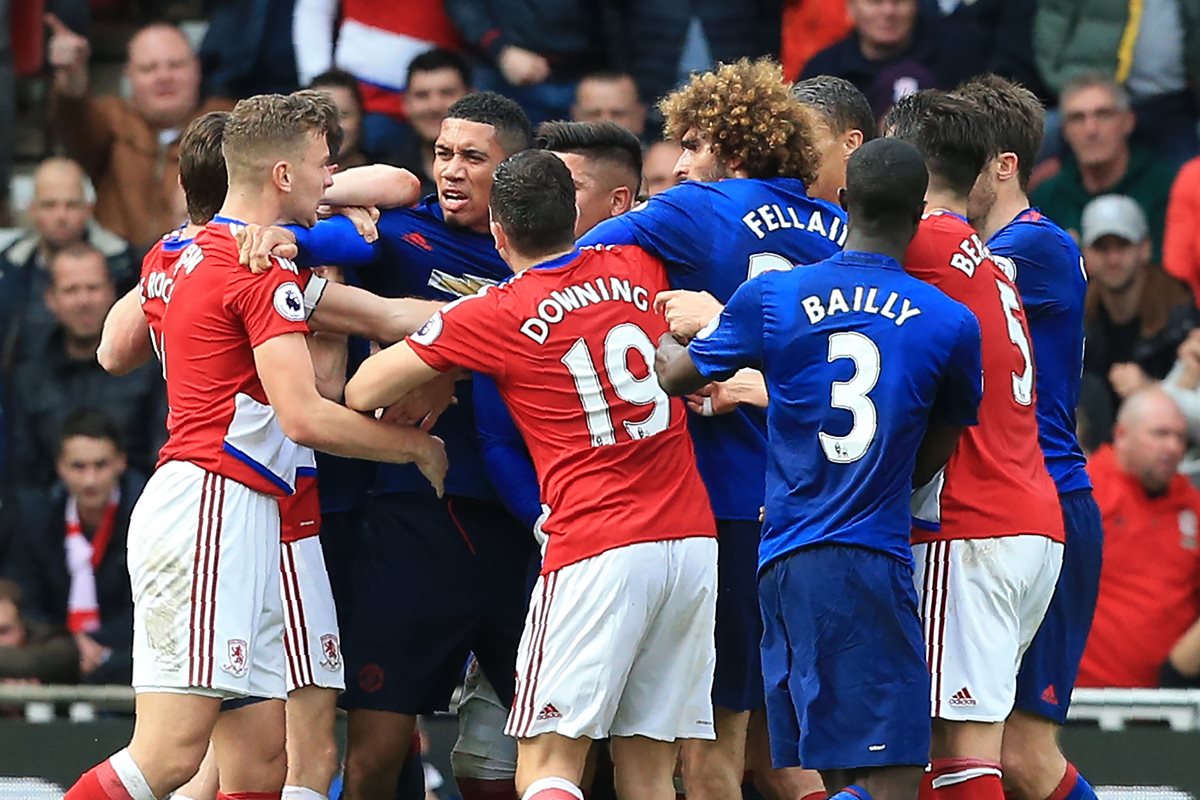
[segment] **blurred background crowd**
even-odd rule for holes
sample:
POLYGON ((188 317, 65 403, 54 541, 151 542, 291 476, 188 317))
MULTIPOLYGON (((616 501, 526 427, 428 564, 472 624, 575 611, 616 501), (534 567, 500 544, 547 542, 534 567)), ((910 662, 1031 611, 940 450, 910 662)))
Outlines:
POLYGON ((129 513, 164 438, 164 388, 155 363, 123 377, 108 376, 94 360, 102 323, 115 299, 134 285, 144 250, 186 216, 177 181, 177 137, 193 117, 253 94, 315 86, 330 93, 340 109, 346 140, 337 160, 342 167, 381 162, 407 167, 433 192, 433 142, 449 106, 466 92, 490 88, 516 98, 532 119, 614 120, 646 143, 644 194, 674 186, 678 145, 661 140, 655 102, 694 71, 744 56, 778 57, 789 81, 825 74, 844 77, 861 89, 879 118, 903 95, 927 87, 952 88, 973 75, 992 71, 1026 84, 1046 103, 1046 136, 1032 184, 1033 203, 1080 239, 1090 277, 1085 387, 1079 418, 1108 534, 1100 603, 1081 686, 1194 685, 1200 672, 1200 495, 1191 482, 1200 465, 1188 455, 1200 438, 1200 52, 1200 0, 502 0, 0 0, 0 187, 0 418, 0 681, 128 683, 132 609, 123 547, 129 513), (1122 407, 1123 398, 1156 381, 1166 390, 1139 408, 1122 407), (80 597, 77 579, 91 572, 96 592, 80 597), (1138 647, 1128 645, 1130 629, 1145 633, 1138 647))

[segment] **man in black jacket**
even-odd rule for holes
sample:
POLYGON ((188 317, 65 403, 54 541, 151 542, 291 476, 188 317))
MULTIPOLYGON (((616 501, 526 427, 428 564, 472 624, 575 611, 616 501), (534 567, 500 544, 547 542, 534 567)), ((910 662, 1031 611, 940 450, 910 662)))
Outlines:
POLYGON ((25 592, 25 613, 29 619, 64 626, 72 633, 79 652, 79 670, 83 682, 124 684, 130 681, 133 616, 130 579, 126 563, 126 536, 131 510, 144 485, 143 477, 128 471, 117 424, 102 412, 85 408, 72 414, 63 425, 56 464, 60 482, 48 493, 29 491, 17 494, 15 521, 17 529, 9 571, 25 592))

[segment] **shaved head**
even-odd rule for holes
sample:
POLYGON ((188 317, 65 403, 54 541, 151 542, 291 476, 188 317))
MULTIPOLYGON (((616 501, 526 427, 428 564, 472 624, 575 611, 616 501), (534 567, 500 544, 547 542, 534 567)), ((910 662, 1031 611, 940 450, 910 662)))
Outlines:
POLYGON ((1125 472, 1138 479, 1147 492, 1153 494, 1164 492, 1176 475, 1186 449, 1188 436, 1186 420, 1173 399, 1160 387, 1154 386, 1138 392, 1126 399, 1118 413, 1113 446, 1119 464, 1125 472))

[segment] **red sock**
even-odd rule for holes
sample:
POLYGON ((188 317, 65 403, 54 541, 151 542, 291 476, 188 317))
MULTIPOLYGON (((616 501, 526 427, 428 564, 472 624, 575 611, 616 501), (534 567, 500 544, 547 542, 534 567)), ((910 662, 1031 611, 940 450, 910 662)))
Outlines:
POLYGON ((281 792, 239 792, 225 793, 218 791, 216 796, 216 800, 281 800, 281 792))
POLYGON ((1075 787, 1079 777, 1079 773, 1074 765, 1068 762, 1064 775, 1059 784, 1051 794, 1047 800, 1065 800, 1075 787))
POLYGON ((955 758, 957 759, 934 759, 930 775, 937 800, 1005 800, 1001 779, 1001 768, 999 763, 977 759, 955 758))
POLYGON ((491 780, 475 778, 465 778, 455 777, 456 782, 463 800, 519 800, 513 779, 491 780))
POLYGON ((133 800, 109 762, 105 760, 82 775, 64 796, 64 800, 133 800))

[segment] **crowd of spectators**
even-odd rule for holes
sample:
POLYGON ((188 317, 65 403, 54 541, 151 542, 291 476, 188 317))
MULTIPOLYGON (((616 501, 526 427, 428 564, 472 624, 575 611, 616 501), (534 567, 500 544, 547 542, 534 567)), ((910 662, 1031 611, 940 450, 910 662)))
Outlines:
POLYGON ((779 57, 789 79, 836 74, 861 89, 878 120, 898 98, 924 87, 949 88, 988 70, 1024 83, 1047 104, 1047 134, 1031 188, 1034 203, 1079 239, 1091 279, 1086 309, 1087 350, 1080 418, 1108 534, 1100 607, 1083 674, 1090 685, 1179 685, 1200 674, 1200 548, 1197 531, 1200 494, 1189 481, 1189 443, 1200 442, 1200 79, 1200 0, 667 0, 603 3, 575 0, 196 0, 207 33, 195 43, 182 29, 155 17, 164 3, 111 0, 0 0, 0 177, 7 185, 13 164, 13 101, 16 76, 42 88, 51 156, 32 167, 32 197, 26 208, 0 207, 20 230, 0 254, 0 372, 4 436, 0 451, 0 680, 124 682, 128 672, 129 597, 122 542, 129 510, 164 438, 165 398, 156 365, 116 378, 99 369, 94 356, 105 313, 135 282, 141 255, 158 236, 183 222, 186 209, 178 185, 178 136, 191 119, 249 95, 312 86, 332 95, 346 135, 336 161, 344 167, 383 161, 405 167, 433 192, 434 142, 450 104, 474 89, 494 89, 519 100, 535 124, 549 119, 610 120, 632 131, 645 145, 642 195, 674 186, 679 145, 662 139, 656 101, 693 71, 748 55, 779 57), (130 31, 120 89, 97 86, 89 28, 92 12, 125 21, 130 31), (1129 647, 1122 630, 1145 631, 1145 646, 1129 647), (1171 592, 1145 588, 1151 578, 1171 592))

